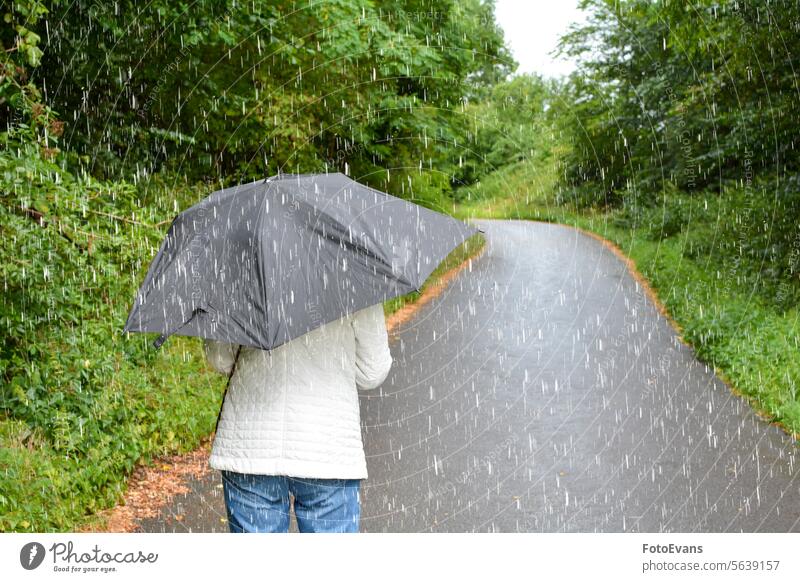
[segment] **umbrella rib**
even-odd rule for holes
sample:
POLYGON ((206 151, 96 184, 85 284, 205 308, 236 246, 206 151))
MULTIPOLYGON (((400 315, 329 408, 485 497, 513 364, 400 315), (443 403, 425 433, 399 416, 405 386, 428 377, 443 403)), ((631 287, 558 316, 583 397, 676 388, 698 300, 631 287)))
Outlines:
POLYGON ((264 210, 269 195, 272 191, 274 182, 268 181, 265 184, 267 185, 258 211, 256 227, 254 231, 254 244, 258 245, 254 254, 257 272, 260 285, 264 292, 263 303, 263 312, 265 320, 266 338, 269 343, 268 349, 272 349, 272 334, 270 328, 268 292, 268 288, 266 279, 266 275, 263 269, 266 257, 261 257, 262 247, 260 243, 260 234, 265 213, 264 210))
POLYGON ((186 326, 196 316, 198 312, 208 312, 204 307, 196 307, 186 319, 180 324, 174 327, 170 330, 164 333, 160 334, 158 338, 151 344, 157 349, 172 335, 173 335, 179 330, 186 326))

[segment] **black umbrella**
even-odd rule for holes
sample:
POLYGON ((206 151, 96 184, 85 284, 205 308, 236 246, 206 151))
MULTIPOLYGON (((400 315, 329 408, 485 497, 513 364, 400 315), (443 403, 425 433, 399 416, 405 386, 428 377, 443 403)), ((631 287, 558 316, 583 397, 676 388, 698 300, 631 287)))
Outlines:
POLYGON ((172 334, 201 337, 269 350, 332 321, 374 304, 416 290, 451 251, 479 230, 460 221, 361 184, 340 173, 284 175, 220 190, 179 214, 173 221, 160 248, 149 268, 123 331, 161 333, 153 345, 157 348, 172 334))

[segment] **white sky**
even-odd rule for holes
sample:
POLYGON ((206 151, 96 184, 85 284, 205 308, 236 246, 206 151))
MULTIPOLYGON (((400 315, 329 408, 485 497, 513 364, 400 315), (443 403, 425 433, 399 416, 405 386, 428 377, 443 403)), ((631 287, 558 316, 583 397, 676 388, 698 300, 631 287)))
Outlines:
POLYGON ((555 49, 559 36, 566 32, 570 22, 584 20, 583 13, 577 7, 577 0, 496 0, 496 20, 504 31, 506 41, 519 65, 517 73, 533 72, 552 77, 568 74, 576 68, 574 62, 555 58, 546 53, 555 49))

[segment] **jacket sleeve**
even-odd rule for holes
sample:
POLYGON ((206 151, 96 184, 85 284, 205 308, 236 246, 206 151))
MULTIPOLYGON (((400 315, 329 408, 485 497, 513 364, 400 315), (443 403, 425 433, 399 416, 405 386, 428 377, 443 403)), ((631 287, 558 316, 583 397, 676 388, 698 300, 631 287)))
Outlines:
POLYGON ((356 382, 358 387, 363 390, 376 389, 387 377, 392 365, 392 358, 389 348, 385 317, 382 304, 377 304, 371 307, 359 311, 353 316, 352 323, 355 333, 356 354, 355 361, 356 382))
POLYGON ((205 355, 208 362, 217 373, 228 375, 231 371, 236 355, 237 345, 215 340, 205 339, 204 344, 205 355))

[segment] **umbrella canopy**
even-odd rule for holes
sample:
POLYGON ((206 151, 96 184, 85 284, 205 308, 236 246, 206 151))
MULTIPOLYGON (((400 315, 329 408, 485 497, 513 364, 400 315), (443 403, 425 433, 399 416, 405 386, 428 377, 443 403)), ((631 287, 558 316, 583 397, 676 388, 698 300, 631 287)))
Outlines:
POLYGON ((218 191, 176 216, 141 285, 123 331, 161 333, 153 346, 158 347, 172 334, 201 337, 269 350, 343 316, 419 288, 441 261, 478 230, 458 220, 360 184, 340 173, 283 175, 218 191))

